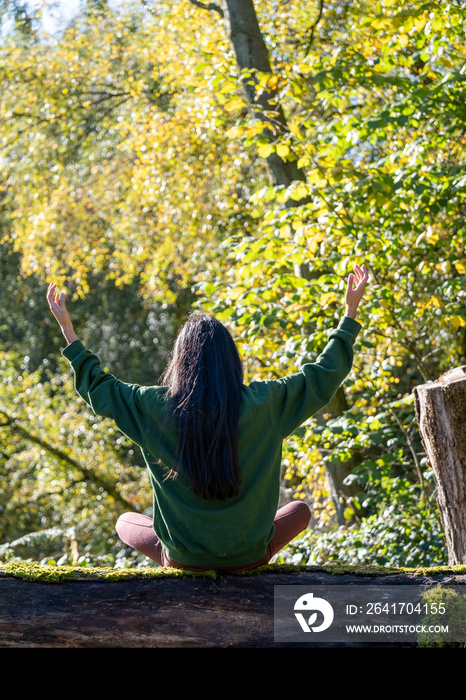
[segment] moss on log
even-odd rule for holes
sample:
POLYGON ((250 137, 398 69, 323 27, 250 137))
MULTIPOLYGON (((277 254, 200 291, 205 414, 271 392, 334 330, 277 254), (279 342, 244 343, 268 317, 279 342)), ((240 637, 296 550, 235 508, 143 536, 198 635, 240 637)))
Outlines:
MULTIPOLYGON (((372 567, 323 567, 267 566, 246 573, 225 575, 214 572, 190 573, 181 570, 156 568, 120 570, 92 568, 52 567, 16 563, 0 566, 0 646, 14 648, 100 648, 105 647, 172 648, 176 647, 257 648, 287 646, 291 644, 274 642, 274 585, 346 585, 357 582, 373 582, 406 585, 423 583, 454 582, 466 586, 466 566, 423 569, 392 569, 372 567)), ((308 642, 291 646, 329 647, 326 643, 308 642)), ((368 644, 334 643, 330 646, 372 646, 368 644)))

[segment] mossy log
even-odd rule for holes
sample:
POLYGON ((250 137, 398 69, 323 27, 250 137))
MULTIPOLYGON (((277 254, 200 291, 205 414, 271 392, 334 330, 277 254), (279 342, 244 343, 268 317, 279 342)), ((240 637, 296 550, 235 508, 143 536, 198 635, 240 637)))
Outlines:
POLYGON ((449 564, 466 564, 466 365, 447 372, 434 382, 418 386, 414 389, 416 417, 428 461, 436 477, 438 506, 445 534, 449 564))
MULTIPOLYGON (((243 574, 220 575, 213 572, 192 575, 175 569, 111 570, 92 568, 50 567, 11 564, 0 566, 0 647, 5 648, 222 648, 264 648, 298 646, 322 647, 372 646, 368 643, 325 643, 311 642, 292 644, 274 642, 274 587, 278 585, 344 585, 368 582, 403 586, 452 582, 466 586, 466 567, 445 567, 424 570, 359 567, 298 567, 268 566, 243 574)), ((388 643, 381 646, 398 646, 388 643)))

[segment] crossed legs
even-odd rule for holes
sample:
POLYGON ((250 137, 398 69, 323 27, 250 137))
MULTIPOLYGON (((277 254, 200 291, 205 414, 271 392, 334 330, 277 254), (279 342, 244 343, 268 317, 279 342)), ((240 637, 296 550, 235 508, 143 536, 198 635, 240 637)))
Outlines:
MULTIPOLYGON (((152 518, 141 514, 129 512, 123 514, 118 520, 116 526, 117 533, 122 542, 151 559, 162 566, 173 566, 177 568, 187 568, 197 570, 202 570, 209 567, 187 567, 171 559, 166 555, 158 538, 154 531, 152 518)), ((274 521, 275 531, 266 553, 261 560, 241 567, 222 567, 222 570, 237 570, 253 568, 266 563, 295 537, 308 526, 310 518, 310 508, 301 501, 295 501, 284 506, 277 511, 274 521)))

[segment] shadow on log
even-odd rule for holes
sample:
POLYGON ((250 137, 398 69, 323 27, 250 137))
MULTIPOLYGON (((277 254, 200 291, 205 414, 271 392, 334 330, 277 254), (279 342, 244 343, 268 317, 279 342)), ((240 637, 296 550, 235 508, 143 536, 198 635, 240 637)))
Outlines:
MULTIPOLYGON (((432 586, 456 584, 466 587, 466 567, 442 567, 427 570, 399 569, 390 570, 383 567, 289 567, 269 565, 245 574, 220 575, 213 572, 192 575, 175 569, 109 570, 94 568, 49 567, 21 564, 6 564, 0 567, 0 647, 6 648, 231 648, 400 646, 400 642, 388 643, 360 643, 350 642, 320 643, 314 634, 312 642, 287 643, 274 641, 274 591, 276 586, 345 586, 357 584, 383 586, 432 586)), ((417 646, 416 642, 401 645, 417 646)))
POLYGON ((446 373, 434 382, 418 386, 414 389, 416 417, 427 458, 436 478, 438 506, 447 544, 449 564, 466 564, 466 366, 462 366, 446 373))

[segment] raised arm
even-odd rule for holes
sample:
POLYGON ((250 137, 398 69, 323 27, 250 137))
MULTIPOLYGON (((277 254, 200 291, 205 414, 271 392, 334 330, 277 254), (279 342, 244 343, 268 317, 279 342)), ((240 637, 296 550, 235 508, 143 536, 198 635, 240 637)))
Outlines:
POLYGON ((353 273, 349 275, 345 299, 346 311, 337 328, 331 331, 327 345, 315 362, 302 364, 301 371, 278 380, 272 380, 275 398, 275 424, 282 436, 288 435, 317 411, 328 403, 351 369, 353 362, 353 346, 361 327, 355 317, 368 280, 368 273, 364 264, 362 267, 356 266, 353 273))
POLYGON ((62 352, 63 356, 69 361, 74 374, 75 386, 77 392, 90 407, 96 415, 112 418, 120 430, 134 442, 141 446, 144 441, 147 418, 142 398, 145 388, 137 385, 123 382, 101 368, 100 359, 86 348, 80 341, 74 330, 69 313, 66 308, 64 293, 58 294, 56 284, 50 284, 47 294, 47 299, 52 313, 56 319, 68 344, 62 352))

